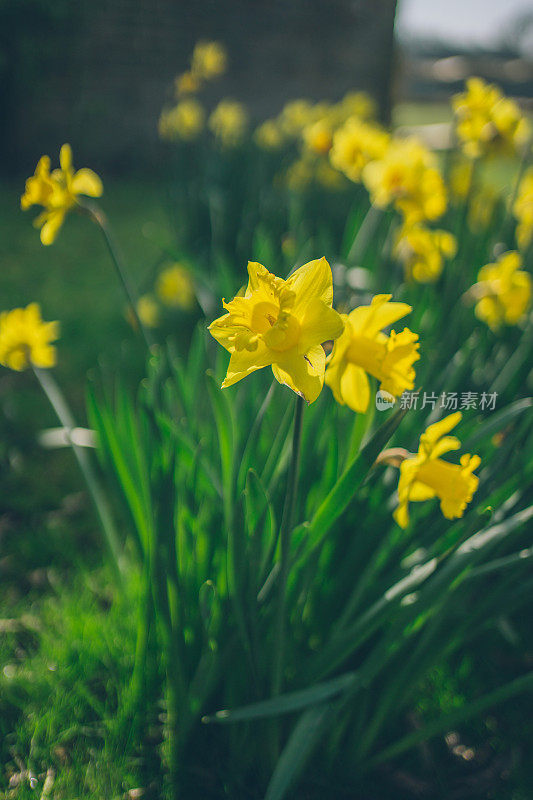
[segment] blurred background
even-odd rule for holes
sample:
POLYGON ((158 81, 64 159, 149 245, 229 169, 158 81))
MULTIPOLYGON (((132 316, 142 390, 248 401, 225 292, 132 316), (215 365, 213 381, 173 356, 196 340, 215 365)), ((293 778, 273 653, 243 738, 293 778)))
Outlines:
POLYGON ((194 43, 199 39, 215 39, 225 44, 230 55, 229 71, 212 91, 218 96, 231 96, 246 103, 256 122, 278 112, 286 100, 297 97, 337 100, 349 89, 366 89, 378 102, 382 120, 390 118, 392 103, 425 105, 443 102, 472 74, 498 82, 507 93, 530 103, 533 97, 533 8, 529 0, 432 0, 273 0, 180 1, 169 0, 0 0, 0 101, 2 174, 28 172, 42 152, 54 151, 66 140, 93 168, 116 171, 152 168, 158 157, 157 119, 162 106, 170 97, 174 76, 186 69, 194 43))

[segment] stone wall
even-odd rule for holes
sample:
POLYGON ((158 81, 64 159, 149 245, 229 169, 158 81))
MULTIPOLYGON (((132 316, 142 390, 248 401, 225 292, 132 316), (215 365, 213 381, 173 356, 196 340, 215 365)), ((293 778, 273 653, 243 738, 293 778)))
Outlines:
MULTIPOLYGON (((80 0, 74 4, 61 0, 62 16, 46 20, 45 43, 39 25, 34 33, 34 49, 27 31, 17 30, 15 35, 26 39, 23 50, 7 43, 11 65, 6 78, 13 83, 31 53, 34 68, 28 81, 10 86, 9 105, 4 110, 10 121, 4 144, 9 164, 27 168, 44 151, 55 152, 63 141, 71 141, 80 162, 121 170, 153 159, 157 145, 156 123, 163 103, 169 99, 173 77, 185 69, 196 39, 217 39, 226 45, 231 60, 228 74, 209 90, 208 101, 228 94, 246 102, 257 120, 277 112, 287 99, 298 97, 338 99, 347 89, 362 88, 376 96, 384 116, 388 115, 395 0, 172 0, 80 0)), ((45 15, 58 0, 47 0, 53 5, 39 11, 45 15)))

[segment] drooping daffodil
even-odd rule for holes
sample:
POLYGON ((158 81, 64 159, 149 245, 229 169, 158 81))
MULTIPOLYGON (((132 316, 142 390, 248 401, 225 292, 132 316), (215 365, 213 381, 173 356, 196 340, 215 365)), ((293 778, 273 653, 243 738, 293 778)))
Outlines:
POLYGON ((398 489, 399 505, 394 514, 394 518, 402 528, 408 527, 409 519, 408 502, 424 501, 438 496, 443 515, 448 519, 461 518, 478 485, 478 478, 473 473, 480 463, 480 456, 467 454, 461 456, 459 464, 449 463, 440 457, 446 453, 461 447, 458 437, 446 435, 458 424, 462 417, 461 412, 456 412, 429 426, 420 438, 418 453, 403 460, 400 466, 400 477, 398 489))

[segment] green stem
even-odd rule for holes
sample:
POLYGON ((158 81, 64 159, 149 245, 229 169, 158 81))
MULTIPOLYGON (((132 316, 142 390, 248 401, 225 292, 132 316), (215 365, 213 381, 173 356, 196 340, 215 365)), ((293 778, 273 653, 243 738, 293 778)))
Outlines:
POLYGON ((89 215, 94 222, 98 225, 102 233, 117 274, 118 278, 126 297, 130 310, 133 315, 137 328, 143 337, 147 348, 150 348, 155 342, 149 330, 145 327, 140 318, 137 309, 138 295, 131 283, 120 252, 111 230, 107 219, 104 213, 99 207, 94 204, 84 203, 79 203, 80 209, 89 215))
POLYGON ((90 494, 103 531, 105 540, 109 550, 119 583, 122 584, 122 550, 107 499, 102 489, 90 459, 86 450, 73 442, 70 436, 72 430, 76 427, 76 423, 64 396, 55 380, 49 371, 33 366, 34 373, 66 433, 90 494))
POLYGON ((274 662, 272 688, 272 695, 278 695, 282 689, 285 654, 287 585, 290 560, 290 547, 298 489, 300 452, 304 401, 299 395, 296 400, 294 420, 292 451, 287 487, 280 530, 280 570, 278 586, 278 611, 274 652, 274 662))
POLYGON ((362 222, 355 236, 346 259, 348 263, 358 265, 366 253, 371 241, 375 234, 383 213, 382 209, 374 205, 371 205, 362 222))

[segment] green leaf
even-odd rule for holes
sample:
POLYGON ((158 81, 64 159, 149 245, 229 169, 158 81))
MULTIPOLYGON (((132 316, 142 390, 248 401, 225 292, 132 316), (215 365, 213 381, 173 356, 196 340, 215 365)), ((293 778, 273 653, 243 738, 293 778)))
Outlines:
POLYGON ((462 445, 462 450, 466 452, 471 452, 474 447, 480 442, 489 438, 503 429, 514 419, 521 414, 530 410, 533 406, 533 398, 526 398, 514 402, 492 415, 481 423, 464 441, 462 445))
POLYGON ((355 457, 320 506, 311 520, 308 535, 309 552, 319 546, 331 528, 347 507, 369 472, 380 453, 395 432, 407 411, 399 408, 375 433, 365 446, 355 457))
POLYGON ((533 671, 511 682, 453 712, 427 724, 422 728, 408 735, 386 748, 378 755, 361 766, 365 771, 393 758, 420 743, 437 735, 441 735, 494 706, 533 687, 533 671))
POLYGON ((239 709, 218 711, 215 715, 204 717, 202 721, 206 723, 231 723, 272 717, 294 712, 323 702, 330 699, 353 686, 357 679, 357 674, 353 672, 348 672, 336 678, 296 692, 289 693, 245 706, 239 709))
MULTIPOLYGON (((214 414, 218 436, 224 491, 231 496, 234 470, 234 427, 231 407, 227 398, 216 382, 212 373, 208 371, 207 376, 208 391, 214 414)), ((231 497, 226 497, 226 502, 230 501, 231 497)))
POLYGON ((289 789, 301 772, 316 746, 323 732, 328 715, 332 708, 329 704, 310 709, 303 714, 294 729, 280 756, 265 795, 265 800, 282 800, 286 795, 289 789))

